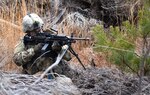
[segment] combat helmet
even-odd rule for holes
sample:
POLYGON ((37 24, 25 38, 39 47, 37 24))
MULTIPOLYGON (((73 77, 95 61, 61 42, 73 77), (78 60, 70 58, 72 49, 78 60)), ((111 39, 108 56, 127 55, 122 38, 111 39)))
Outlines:
POLYGON ((36 14, 34 13, 30 13, 32 14, 27 14, 23 19, 22 23, 23 27, 23 32, 27 33, 28 31, 32 31, 36 29, 41 29, 44 23, 42 19, 36 14))

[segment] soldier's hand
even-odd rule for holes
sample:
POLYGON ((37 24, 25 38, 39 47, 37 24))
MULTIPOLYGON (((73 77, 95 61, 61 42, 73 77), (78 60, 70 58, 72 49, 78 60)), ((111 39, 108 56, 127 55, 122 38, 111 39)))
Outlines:
POLYGON ((57 51, 55 52, 60 52, 61 50, 61 45, 56 41, 54 41, 52 45, 52 50, 57 51))
POLYGON ((35 53, 40 51, 44 45, 43 43, 40 43, 34 46, 34 51, 35 53))

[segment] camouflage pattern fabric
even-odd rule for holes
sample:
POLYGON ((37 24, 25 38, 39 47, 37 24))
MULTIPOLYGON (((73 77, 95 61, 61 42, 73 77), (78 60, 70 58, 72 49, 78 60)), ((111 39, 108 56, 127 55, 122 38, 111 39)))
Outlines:
MULTIPOLYGON (((47 68, 52 64, 55 62, 54 58, 48 56, 44 56, 40 57, 38 56, 41 56, 41 53, 34 52, 36 51, 34 49, 35 45, 31 45, 25 46, 23 42, 23 39, 21 39, 20 43, 15 47, 13 59, 16 64, 16 65, 24 67, 23 68, 23 72, 29 74, 34 74, 40 71, 43 71, 47 69, 45 68, 47 68)), ((69 67, 66 65, 68 64, 62 65, 64 63, 61 63, 61 65, 57 66, 54 71, 56 71, 55 73, 63 74, 63 71, 59 71, 63 69, 59 69, 62 68, 64 68, 65 65, 68 69, 69 67), (57 70, 58 68, 59 70, 57 70)), ((71 56, 69 52, 68 52, 64 55, 63 59, 68 61, 71 60, 71 56)))

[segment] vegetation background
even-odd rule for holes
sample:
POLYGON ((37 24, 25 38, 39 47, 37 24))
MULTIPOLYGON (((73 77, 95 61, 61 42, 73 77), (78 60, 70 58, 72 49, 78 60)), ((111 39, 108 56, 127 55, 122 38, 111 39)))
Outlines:
MULTIPOLYGON (((89 66, 93 63, 95 63, 97 67, 110 67, 115 65, 117 67, 122 71, 129 72, 131 74, 135 73, 138 77, 124 75, 122 72, 115 70, 101 69, 103 70, 95 69, 95 68, 86 72, 82 73, 86 75, 81 75, 77 78, 80 78, 76 82, 83 92, 85 92, 91 88, 90 92, 101 90, 101 86, 104 91, 112 93, 114 90, 114 93, 121 93, 121 91, 129 94, 123 94, 126 95, 139 91, 140 94, 142 91, 149 93, 149 85, 146 85, 149 83, 150 67, 150 39, 149 41, 150 33, 150 4, 150 0, 144 0, 142 4, 144 4, 139 12, 138 24, 137 26, 133 25, 128 21, 123 22, 122 32, 117 25, 114 29, 114 27, 110 26, 110 30, 106 32, 101 24, 98 24, 91 29, 89 24, 80 14, 74 14, 79 16, 79 18, 73 17, 77 19, 75 24, 72 20, 72 15, 66 16, 68 20, 64 20, 62 24, 61 22, 58 26, 59 33, 63 33, 62 28, 63 26, 64 34, 69 35, 73 32, 75 36, 82 37, 89 37, 93 40, 90 42, 78 42, 72 46, 78 53, 85 65, 89 66), (85 23, 80 24, 80 19, 85 21, 85 23), (112 87, 113 90, 110 91, 109 87, 112 87), (149 76, 146 79, 145 76, 149 76), (85 82, 85 84, 80 84, 85 82), (142 82, 144 84, 141 86, 142 82), (143 85, 143 90, 141 88, 143 85), (124 87, 126 90, 125 92, 124 87)), ((0 3, 0 13, 1 11, 0 18, 0 69, 3 71, 17 72, 21 69, 15 65, 12 60, 13 52, 15 46, 24 34, 22 31, 22 19, 28 12, 32 12, 36 13, 41 16, 45 23, 44 28, 49 28, 53 25, 48 25, 53 23, 54 18, 58 16, 58 12, 59 12, 58 8, 59 4, 58 0, 53 0, 53 3, 48 0, 1 0, 0 3), (53 9, 50 7, 52 5, 53 9), (52 10, 50 11, 47 10, 52 10)), ((74 57, 71 63, 77 63, 74 57)), ((141 0, 134 0, 139 1, 141 0)), ((129 0, 127 1, 133 1, 129 0)))
POLYGON ((130 24, 130 22, 128 21, 123 22, 123 32, 120 32, 119 28, 118 27, 114 29, 112 26, 110 29, 111 33, 105 33, 103 32, 103 28, 101 25, 97 25, 93 30, 96 40, 96 43, 94 47, 93 47, 96 51, 100 51, 104 53, 105 53, 107 60, 111 63, 113 63, 120 67, 120 69, 124 71, 137 73, 140 69, 140 64, 142 59, 145 54, 146 53, 147 53, 144 65, 144 73, 145 75, 149 75, 150 68, 149 49, 149 43, 150 45, 149 37, 150 27, 149 29, 150 23, 150 18, 149 20, 150 14, 150 9, 149 11, 150 5, 150 1, 148 0, 144 0, 146 1, 143 1, 144 6, 143 6, 142 10, 140 10, 139 14, 138 25, 136 28, 135 25, 130 24), (144 49, 144 53, 143 51, 144 49))

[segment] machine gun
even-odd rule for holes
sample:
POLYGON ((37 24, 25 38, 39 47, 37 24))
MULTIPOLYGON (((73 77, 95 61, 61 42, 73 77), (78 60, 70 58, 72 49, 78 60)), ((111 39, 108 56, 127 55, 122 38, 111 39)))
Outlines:
POLYGON ((89 38, 81 38, 73 37, 73 34, 71 34, 71 36, 60 35, 56 34, 55 35, 53 34, 48 33, 44 32, 42 33, 38 33, 34 36, 25 35, 24 38, 24 44, 31 43, 44 43, 44 45, 42 49, 42 51, 44 51, 50 46, 53 41, 57 41, 59 42, 61 46, 66 45, 68 45, 69 48, 68 49, 78 60, 84 69, 86 69, 85 67, 78 56, 78 55, 73 49, 71 45, 71 44, 76 42, 78 40, 89 40, 89 38))

